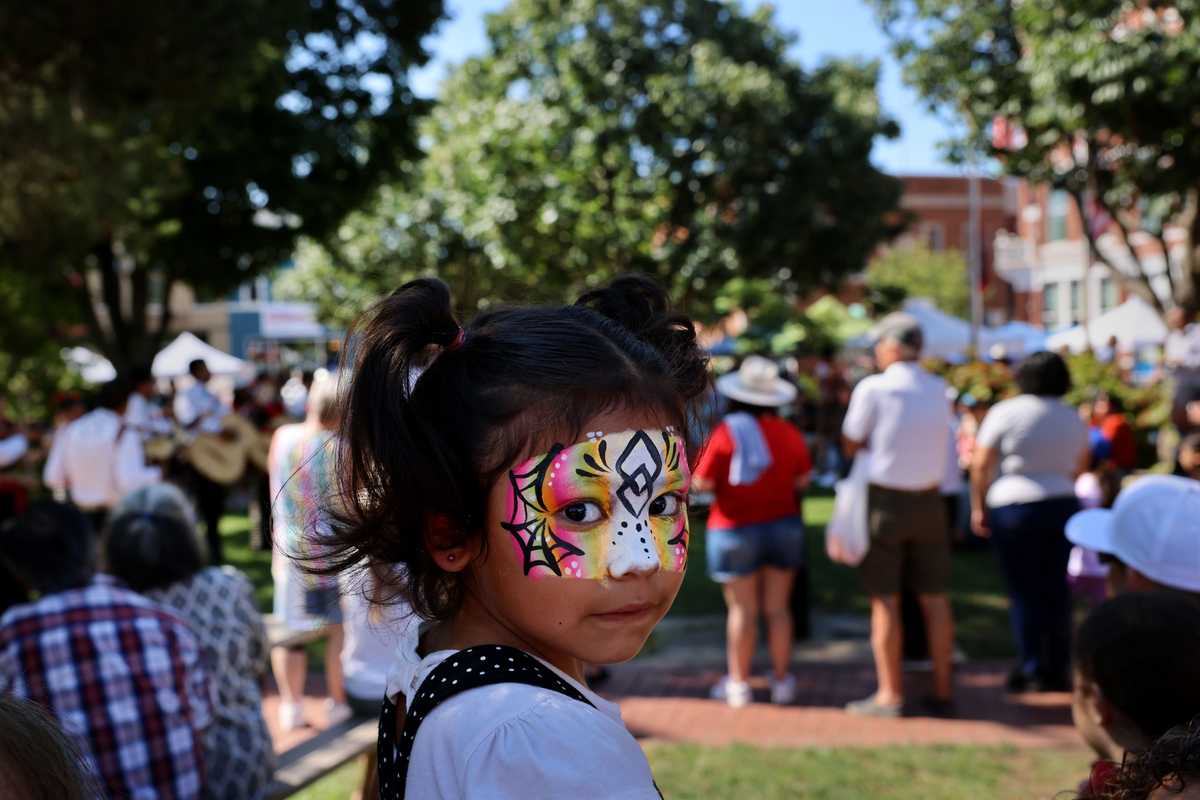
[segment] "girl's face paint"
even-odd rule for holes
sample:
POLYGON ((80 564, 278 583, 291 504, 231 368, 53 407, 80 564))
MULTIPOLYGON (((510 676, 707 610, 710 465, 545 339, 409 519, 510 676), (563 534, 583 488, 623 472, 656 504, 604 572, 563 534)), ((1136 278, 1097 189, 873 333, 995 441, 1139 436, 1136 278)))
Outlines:
POLYGON ((510 533, 525 575, 533 577, 555 576, 594 579, 618 578, 631 572, 651 572, 659 569, 682 572, 686 566, 688 545, 687 494, 691 478, 683 441, 670 429, 631 430, 614 434, 591 433, 586 440, 566 448, 558 444, 547 453, 520 463, 509 472, 508 519, 500 525, 510 533))

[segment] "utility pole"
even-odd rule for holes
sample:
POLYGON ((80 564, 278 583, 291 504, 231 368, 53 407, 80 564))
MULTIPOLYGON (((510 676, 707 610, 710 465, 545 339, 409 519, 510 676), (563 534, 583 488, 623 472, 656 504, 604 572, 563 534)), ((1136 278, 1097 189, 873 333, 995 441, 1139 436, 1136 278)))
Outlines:
POLYGON ((982 249, 980 215, 981 198, 977 157, 973 153, 968 162, 968 192, 969 208, 968 231, 968 278, 970 282, 971 330, 970 344, 976 359, 980 358, 980 332, 983 320, 983 300, 981 288, 982 278, 982 249))

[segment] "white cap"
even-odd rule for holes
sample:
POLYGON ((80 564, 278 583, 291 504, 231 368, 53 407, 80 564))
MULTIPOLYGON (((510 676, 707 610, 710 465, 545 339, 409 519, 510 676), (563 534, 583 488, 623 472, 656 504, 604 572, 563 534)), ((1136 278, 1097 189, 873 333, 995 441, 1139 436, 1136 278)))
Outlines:
POLYGON ((1067 524, 1066 535, 1071 542, 1085 548, 1112 555, 1156 583, 1186 591, 1200 593, 1200 482, 1173 476, 1154 476, 1141 479, 1120 493, 1112 509, 1090 509, 1074 515, 1067 524))

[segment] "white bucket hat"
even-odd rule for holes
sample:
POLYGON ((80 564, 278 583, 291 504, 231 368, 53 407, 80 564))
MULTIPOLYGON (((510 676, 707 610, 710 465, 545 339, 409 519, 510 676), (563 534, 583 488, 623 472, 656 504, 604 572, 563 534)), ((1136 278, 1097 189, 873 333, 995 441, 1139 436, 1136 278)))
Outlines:
POLYGON ((784 405, 795 399, 797 391, 793 385, 779 377, 780 370, 777 364, 772 360, 758 356, 748 356, 743 362, 737 372, 728 374, 717 379, 716 388, 723 395, 733 400, 756 406, 772 408, 784 405))
POLYGON ((1173 476, 1153 476, 1141 479, 1120 493, 1112 509, 1090 509, 1074 515, 1067 524, 1066 535, 1072 543, 1096 551, 1112 555, 1156 583, 1186 591, 1200 593, 1200 482, 1173 476))

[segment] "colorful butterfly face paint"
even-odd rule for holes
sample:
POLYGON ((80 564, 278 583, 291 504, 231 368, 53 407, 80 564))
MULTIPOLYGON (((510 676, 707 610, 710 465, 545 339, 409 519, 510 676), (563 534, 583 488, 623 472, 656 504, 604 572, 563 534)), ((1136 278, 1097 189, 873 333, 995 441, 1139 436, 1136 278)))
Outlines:
POLYGON ((547 453, 521 463, 509 472, 508 521, 500 524, 510 533, 527 577, 557 576, 593 579, 620 577, 635 570, 663 569, 682 572, 687 563, 688 535, 686 500, 690 477, 684 445, 673 429, 658 430, 633 430, 614 434, 590 433, 587 440, 568 447, 557 445, 547 453))

